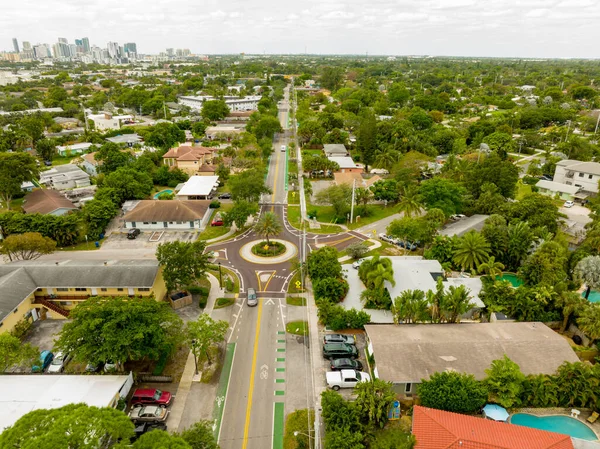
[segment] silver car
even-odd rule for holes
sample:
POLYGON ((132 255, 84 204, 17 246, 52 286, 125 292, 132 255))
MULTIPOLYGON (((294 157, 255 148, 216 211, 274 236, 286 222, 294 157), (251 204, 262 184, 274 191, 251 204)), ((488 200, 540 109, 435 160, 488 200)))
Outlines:
POLYGON ((63 372, 66 365, 70 359, 70 355, 64 353, 61 351, 55 354, 55 356, 52 362, 49 366, 47 370, 48 373, 59 373, 63 372))
POLYGON ((148 405, 146 406, 134 407, 129 414, 130 419, 134 422, 165 422, 170 412, 164 407, 158 406, 152 406, 148 405))
POLYGON ((258 302, 255 290, 252 288, 248 288, 247 295, 247 305, 251 307, 257 306, 258 302))

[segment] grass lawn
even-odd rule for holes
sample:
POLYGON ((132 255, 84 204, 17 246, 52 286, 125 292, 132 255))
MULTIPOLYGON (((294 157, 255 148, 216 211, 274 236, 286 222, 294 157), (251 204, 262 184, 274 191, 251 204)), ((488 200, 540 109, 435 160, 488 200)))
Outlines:
POLYGON ((288 293, 292 294, 297 293, 302 293, 305 291, 301 288, 303 287, 297 288, 295 283, 300 282, 300 274, 297 270, 296 272, 290 281, 289 285, 288 286, 288 293))
MULTIPOLYGON (((347 225, 349 229, 356 229, 380 220, 398 212, 394 207, 390 206, 386 207, 382 207, 378 205, 367 205, 368 209, 369 215, 360 217, 357 222, 356 207, 355 208, 355 222, 349 225, 346 223, 342 223, 347 225)), ((314 211, 316 212, 318 221, 324 223, 333 223, 335 216, 334 210, 332 206, 318 206, 320 205, 307 204, 307 212, 310 213, 314 211)))
MULTIPOLYGON (((236 274, 232 271, 222 266, 221 269, 223 280, 224 285, 226 286, 226 279, 228 275, 233 281, 233 288, 230 290, 226 290, 232 293, 239 293, 239 280, 236 274)), ((217 265, 217 268, 213 270, 208 270, 208 272, 212 274, 219 281, 219 270, 217 265)))
POLYGON ((214 309, 218 309, 230 306, 234 304, 235 300, 235 298, 226 298, 222 297, 216 299, 214 309))
POLYGON ((286 301, 287 305, 296 306, 306 306, 306 298, 302 297, 295 297, 287 296, 286 301))
POLYGON ((520 180, 517 185, 517 189, 516 200, 520 200, 525 196, 531 193, 532 193, 532 189, 531 185, 523 184, 520 180))
MULTIPOLYGON (((95 250, 99 249, 99 247, 97 248, 94 241, 90 240, 90 241, 86 243, 85 241, 72 246, 65 247, 59 248, 61 247, 57 247, 57 251, 80 251, 95 250)), ((99 240, 100 246, 101 246, 103 241, 104 240, 99 240)))
POLYGON ((63 157, 57 156, 53 158, 52 163, 53 166, 64 165, 69 164, 72 160, 76 158, 76 156, 71 156, 63 157))
MULTIPOLYGON (((297 229, 301 229, 300 212, 300 207, 291 207, 287 209, 288 213, 288 220, 293 227, 297 229)), ((307 232, 321 234, 328 234, 339 233, 344 232, 342 228, 336 225, 321 225, 321 229, 309 229, 307 224, 306 226, 307 232)))
POLYGON ((303 158, 309 156, 317 156, 322 155, 324 154, 323 150, 319 149, 303 149, 302 152, 302 156, 303 158))
POLYGON ((225 226, 211 226, 208 224, 204 231, 198 235, 198 240, 209 240, 214 238, 219 237, 229 232, 230 228, 225 226))
POLYGON ((314 419, 314 411, 306 409, 299 409, 301 410, 296 410, 288 415, 285 422, 285 427, 283 443, 283 449, 297 449, 302 446, 298 446, 298 440, 303 438, 305 445, 301 447, 308 447, 308 438, 304 435, 311 435, 310 432, 313 431, 314 419), (293 434, 298 431, 298 436, 293 434))
POLYGON ((299 201, 300 197, 299 192, 295 191, 288 191, 288 204, 298 204, 301 202, 299 201))
POLYGON ((308 325, 307 321, 298 320, 300 321, 292 321, 286 324, 286 331, 291 334, 298 335, 307 336, 309 331, 308 330, 308 325))
MULTIPOLYGON (((20 198, 14 199, 10 202, 10 210, 21 211, 24 200, 24 197, 20 198)), ((6 209, 1 209, 4 210, 6 209)))

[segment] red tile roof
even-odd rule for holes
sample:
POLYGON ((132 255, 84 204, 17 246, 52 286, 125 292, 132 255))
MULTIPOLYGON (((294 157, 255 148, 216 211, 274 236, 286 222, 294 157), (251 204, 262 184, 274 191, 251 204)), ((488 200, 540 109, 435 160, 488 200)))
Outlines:
POLYGON ((201 155, 209 155, 218 149, 203 147, 181 146, 179 147, 170 149, 168 152, 163 155, 163 158, 174 158, 180 160, 188 160, 201 159, 201 155))
POLYGON ((526 427, 443 411, 419 406, 415 406, 413 410, 413 418, 412 431, 418 441, 414 449, 573 449, 573 445, 569 436, 526 427))

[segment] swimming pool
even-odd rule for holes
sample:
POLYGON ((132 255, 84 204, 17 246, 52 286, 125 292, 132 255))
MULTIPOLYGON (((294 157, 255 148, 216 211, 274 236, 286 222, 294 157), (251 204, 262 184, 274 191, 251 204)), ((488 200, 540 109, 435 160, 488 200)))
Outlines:
POLYGON ((165 194, 172 194, 173 192, 173 190, 171 189, 167 189, 160 191, 155 194, 153 198, 156 199, 158 199, 160 195, 165 194))
POLYGON ((585 424, 577 419, 562 415, 553 415, 540 417, 524 413, 518 413, 511 416, 509 422, 512 424, 568 435, 572 437, 593 441, 598 439, 597 435, 585 424))
MULTIPOLYGON (((595 290, 591 290, 589 295, 588 300, 593 303, 600 302, 600 292, 595 290)), ((581 294, 582 297, 585 297, 586 290, 584 290, 581 294)))
POLYGON ((521 279, 514 273, 506 272, 502 274, 499 279, 509 281, 512 286, 516 288, 521 286, 523 283, 522 279, 521 279))

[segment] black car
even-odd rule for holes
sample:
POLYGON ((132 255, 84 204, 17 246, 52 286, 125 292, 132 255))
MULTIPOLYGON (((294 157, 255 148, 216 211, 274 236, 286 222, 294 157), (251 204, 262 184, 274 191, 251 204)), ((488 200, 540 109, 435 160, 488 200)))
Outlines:
POLYGON ((356 346, 344 343, 329 343, 323 345, 323 354, 324 358, 332 360, 332 359, 345 358, 351 358, 356 359, 359 355, 356 346))
POLYGON ((140 229, 136 228, 133 228, 128 231, 127 236, 128 239, 136 239, 137 236, 141 233, 140 229))
POLYGON ((167 424, 163 423, 143 422, 136 426, 134 430, 135 434, 130 441, 133 442, 138 439, 144 434, 151 431, 156 429, 160 430, 167 431, 167 424))
POLYGON ((224 193, 220 195, 219 194, 218 199, 231 199, 232 197, 231 193, 224 193))
POLYGON ((337 371, 346 369, 350 369, 358 371, 362 371, 363 367, 362 363, 360 361, 347 358, 342 358, 338 359, 335 359, 331 361, 330 367, 332 371, 337 371))
POLYGON ((353 336, 349 335, 337 334, 326 334, 324 337, 323 343, 325 344, 330 343, 345 343, 353 345, 355 344, 355 340, 353 336))

